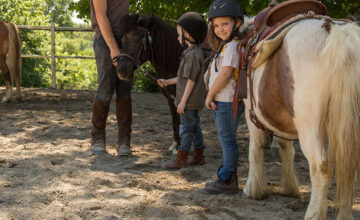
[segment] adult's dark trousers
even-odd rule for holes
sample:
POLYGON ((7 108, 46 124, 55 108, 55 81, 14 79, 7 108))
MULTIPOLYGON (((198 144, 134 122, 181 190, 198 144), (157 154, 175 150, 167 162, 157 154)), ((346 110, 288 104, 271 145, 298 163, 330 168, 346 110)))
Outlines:
POLYGON ((118 123, 118 145, 122 144, 124 142, 128 142, 125 144, 130 144, 132 118, 131 103, 131 90, 132 86, 131 82, 117 79, 116 70, 112 63, 112 60, 110 55, 110 51, 105 41, 101 35, 98 39, 95 36, 93 46, 96 60, 98 76, 98 87, 93 104, 92 125, 92 145, 98 139, 106 140, 106 135, 105 131, 107 118, 110 104, 114 91, 116 94, 116 115, 118 123))

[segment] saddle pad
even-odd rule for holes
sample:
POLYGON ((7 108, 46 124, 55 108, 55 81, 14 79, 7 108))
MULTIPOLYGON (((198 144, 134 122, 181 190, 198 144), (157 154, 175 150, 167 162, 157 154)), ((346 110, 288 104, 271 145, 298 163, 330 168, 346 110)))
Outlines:
POLYGON ((290 19, 282 24, 277 28, 266 38, 259 42, 256 46, 255 51, 254 51, 256 55, 251 65, 254 69, 258 67, 263 63, 279 48, 282 43, 284 38, 289 30, 298 22, 308 18, 305 14, 300 14, 290 19))

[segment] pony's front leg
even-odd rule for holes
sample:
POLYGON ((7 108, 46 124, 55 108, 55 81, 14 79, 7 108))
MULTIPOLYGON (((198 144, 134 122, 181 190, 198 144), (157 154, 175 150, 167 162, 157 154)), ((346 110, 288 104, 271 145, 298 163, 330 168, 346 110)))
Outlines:
POLYGON ((251 121, 249 117, 249 111, 247 107, 245 112, 247 124, 249 129, 250 136, 249 151, 249 169, 248 178, 245 187, 243 191, 245 195, 254 199, 262 199, 266 194, 266 187, 264 170, 263 165, 263 150, 267 143, 268 139, 265 133, 259 129, 255 127, 255 126, 251 121))
POLYGON ((324 141, 322 140, 320 132, 316 132, 315 128, 308 127, 303 131, 299 132, 299 138, 302 150, 309 163, 310 174, 312 186, 311 198, 305 215, 305 219, 326 219, 327 213, 328 204, 327 199, 328 189, 330 184, 331 174, 331 170, 327 161, 327 153, 326 153, 324 141))
POLYGON ((180 142, 179 129, 180 119, 173 99, 164 92, 163 93, 167 99, 171 114, 172 118, 173 137, 173 142, 171 146, 169 147, 169 151, 172 151, 175 155, 177 152, 177 147, 180 142))
POLYGON ((295 172, 294 165, 294 159, 295 153, 292 141, 282 140, 280 140, 279 143, 280 147, 279 152, 282 162, 282 166, 281 183, 283 189, 283 193, 286 195, 294 195, 298 196, 300 193, 299 194, 298 180, 295 172))
POLYGON ((1 100, 2 103, 11 101, 12 95, 12 91, 11 82, 10 73, 6 63, 6 59, 5 57, 1 57, 0 60, 0 68, 2 72, 3 77, 5 82, 6 89, 6 93, 5 97, 1 100))

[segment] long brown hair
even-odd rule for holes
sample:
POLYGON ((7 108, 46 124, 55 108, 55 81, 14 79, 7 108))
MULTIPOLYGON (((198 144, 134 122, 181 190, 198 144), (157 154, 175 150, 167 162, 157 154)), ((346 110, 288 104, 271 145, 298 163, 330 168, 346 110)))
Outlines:
MULTIPOLYGON (((225 43, 225 41, 224 41, 215 35, 214 29, 212 23, 211 24, 208 33, 207 38, 210 45, 213 51, 218 51, 225 43)), ((240 33, 237 31, 235 36, 232 38, 240 38, 240 33)), ((235 22, 235 24, 236 26, 237 18, 233 18, 235 22)), ((242 25, 241 23, 240 27, 242 25)))

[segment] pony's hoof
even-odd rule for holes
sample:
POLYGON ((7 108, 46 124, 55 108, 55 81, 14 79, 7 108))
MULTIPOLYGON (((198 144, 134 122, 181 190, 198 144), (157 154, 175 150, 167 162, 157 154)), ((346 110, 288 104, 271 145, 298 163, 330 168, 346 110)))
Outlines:
POLYGON ((3 97, 1 101, 1 103, 6 103, 10 102, 10 99, 9 99, 5 97, 3 97))
MULTIPOLYGON (((177 144, 176 140, 175 142, 174 140, 172 144, 168 149, 169 151, 173 151, 176 150, 177 144)), ((176 152, 177 154, 177 151, 176 152)))

